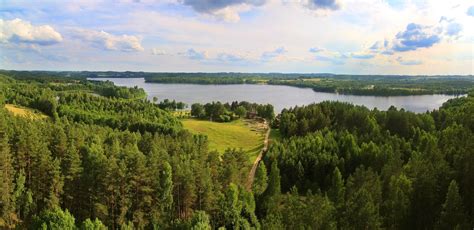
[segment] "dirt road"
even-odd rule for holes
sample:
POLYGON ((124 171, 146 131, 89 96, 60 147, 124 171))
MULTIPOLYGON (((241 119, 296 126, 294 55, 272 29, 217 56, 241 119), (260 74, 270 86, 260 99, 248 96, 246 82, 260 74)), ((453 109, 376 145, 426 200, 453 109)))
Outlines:
POLYGON ((270 131, 271 130, 269 126, 266 121, 265 125, 266 124, 267 125, 267 129, 264 140, 264 144, 262 149, 257 157, 254 162, 248 176, 246 185, 246 189, 249 191, 251 190, 255 175, 256 170, 260 161, 262 158, 264 153, 267 151, 268 147, 268 146, 270 131))

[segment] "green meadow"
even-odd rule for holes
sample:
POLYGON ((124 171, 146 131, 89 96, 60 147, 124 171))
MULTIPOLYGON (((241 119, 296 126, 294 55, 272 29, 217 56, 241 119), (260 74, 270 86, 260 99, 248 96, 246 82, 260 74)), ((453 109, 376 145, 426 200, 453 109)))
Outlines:
POLYGON ((248 155, 251 162, 253 162, 263 147, 263 143, 265 131, 263 124, 257 122, 252 120, 243 120, 241 119, 230 122, 224 123, 213 122, 204 120, 190 119, 183 119, 182 122, 185 128, 195 134, 202 134, 208 136, 210 150, 216 150, 222 153, 229 148, 243 149, 248 155))

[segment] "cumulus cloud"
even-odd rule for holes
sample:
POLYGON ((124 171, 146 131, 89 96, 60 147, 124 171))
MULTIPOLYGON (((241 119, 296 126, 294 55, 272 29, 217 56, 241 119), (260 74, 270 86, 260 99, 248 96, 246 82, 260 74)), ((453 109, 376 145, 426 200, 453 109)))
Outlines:
POLYGON ((428 48, 441 41, 441 35, 439 30, 430 26, 424 26, 419 24, 411 23, 407 25, 406 30, 397 34, 394 43, 393 50, 401 52, 415 50, 419 48, 428 48))
POLYGON ((141 40, 138 36, 128 35, 115 35, 108 33, 104 31, 99 31, 80 29, 78 29, 73 32, 73 37, 89 43, 94 47, 106 50, 111 50, 127 52, 143 51, 144 49, 141 44, 141 40))
POLYGON ((369 49, 370 51, 387 55, 391 55, 397 52, 413 51, 422 48, 428 48, 447 39, 456 39, 460 37, 463 27, 460 23, 456 23, 454 19, 449 19, 446 17, 441 17, 438 24, 429 26, 413 23, 409 23, 404 30, 396 34, 395 38, 390 41, 387 40, 375 42, 369 49))
POLYGON ((339 0, 306 0, 302 1, 303 5, 312 10, 337 10, 341 8, 341 4, 339 0))
POLYGON ((278 57, 288 52, 287 51, 284 47, 280 47, 276 49, 275 50, 263 52, 261 56, 261 60, 264 61, 268 61, 278 57))
POLYGON ((200 13, 212 15, 222 19, 229 22, 236 22, 240 20, 239 13, 249 6, 260 6, 266 3, 266 0, 225 0, 227 1, 219 0, 179 0, 179 2, 185 5, 192 7, 195 11, 200 13))
POLYGON ((422 61, 418 60, 406 60, 401 57, 399 57, 395 60, 397 60, 399 64, 404 65, 421 65, 422 63, 422 61))
POLYGON ((28 21, 24 21, 18 18, 11 20, 6 20, 0 19, 0 43, 26 44, 37 45, 43 46, 52 45, 61 42, 63 39, 60 33, 59 33, 50 26, 48 25, 34 26, 28 21))
POLYGON ((474 5, 472 6, 470 6, 467 11, 467 13, 466 11, 467 15, 474 17, 474 5))

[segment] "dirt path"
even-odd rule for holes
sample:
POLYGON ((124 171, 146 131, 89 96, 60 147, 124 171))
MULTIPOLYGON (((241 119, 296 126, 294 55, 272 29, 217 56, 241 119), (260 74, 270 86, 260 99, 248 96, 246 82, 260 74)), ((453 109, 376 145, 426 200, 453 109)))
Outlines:
POLYGON ((251 190, 255 175, 256 170, 260 161, 262 158, 263 154, 267 151, 268 147, 268 142, 271 128, 270 130, 270 128, 266 121, 265 123, 267 127, 267 129, 264 140, 264 145, 262 149, 257 157, 254 162, 248 176, 246 185, 246 189, 249 191, 251 190))

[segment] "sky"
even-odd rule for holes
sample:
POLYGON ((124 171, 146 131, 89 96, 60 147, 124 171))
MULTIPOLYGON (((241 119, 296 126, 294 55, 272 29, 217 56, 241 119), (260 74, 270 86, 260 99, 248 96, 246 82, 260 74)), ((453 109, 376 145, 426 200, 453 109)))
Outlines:
POLYGON ((84 0, 80 1, 0 0, 0 69, 31 70, 143 71, 150 72, 276 72, 353 74, 474 75, 474 0, 264 0, 84 0))

